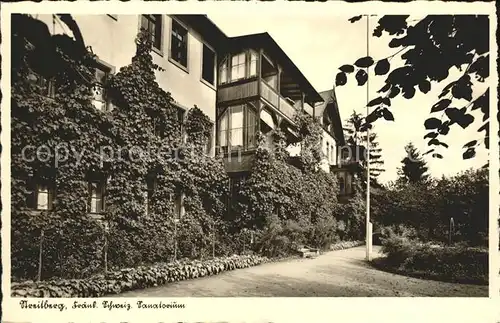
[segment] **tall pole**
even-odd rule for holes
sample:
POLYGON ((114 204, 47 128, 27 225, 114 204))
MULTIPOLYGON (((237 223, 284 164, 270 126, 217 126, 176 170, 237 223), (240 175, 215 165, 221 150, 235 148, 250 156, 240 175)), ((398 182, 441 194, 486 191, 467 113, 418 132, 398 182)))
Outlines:
MULTIPOLYGON (((366 205, 366 260, 371 262, 371 238, 370 215, 370 130, 367 126, 367 144, 366 151, 367 173, 367 182, 366 205)), ((370 15, 366 15, 366 35, 367 39, 366 44, 366 56, 369 56, 369 42, 370 36, 369 25, 369 21, 370 15)), ((366 115, 369 116, 369 109, 368 105, 369 99, 369 67, 367 67, 366 70, 368 78, 367 77, 367 82, 366 99, 367 103, 366 110, 366 115)))

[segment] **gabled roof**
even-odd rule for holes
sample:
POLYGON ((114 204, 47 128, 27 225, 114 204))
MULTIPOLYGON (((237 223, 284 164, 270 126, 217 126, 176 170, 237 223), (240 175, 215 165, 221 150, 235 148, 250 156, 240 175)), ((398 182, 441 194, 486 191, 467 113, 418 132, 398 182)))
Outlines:
POLYGON ((323 98, 324 102, 316 106, 316 116, 323 116, 326 112, 333 123, 333 127, 335 135, 340 145, 345 145, 345 140, 343 128, 339 110, 338 103, 335 93, 335 88, 325 91, 320 92, 321 97, 323 98))
POLYGON ((261 47, 274 59, 278 61, 278 63, 282 65, 283 69, 295 79, 304 91, 309 101, 319 102, 323 102, 323 98, 321 96, 283 50, 267 32, 261 33, 251 34, 233 37, 229 37, 229 50, 233 49, 257 47, 261 47))

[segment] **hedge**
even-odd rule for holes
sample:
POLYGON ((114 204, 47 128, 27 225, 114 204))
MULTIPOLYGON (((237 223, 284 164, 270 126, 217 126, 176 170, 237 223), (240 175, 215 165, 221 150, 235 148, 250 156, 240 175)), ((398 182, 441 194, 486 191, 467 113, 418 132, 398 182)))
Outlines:
POLYGON ((393 237, 384 241, 382 251, 386 256, 375 261, 374 265, 380 268, 400 274, 416 277, 451 282, 481 284, 488 284, 488 250, 483 248, 476 248, 459 245, 448 246, 429 243, 421 243, 417 241, 399 237, 393 237))
POLYGON ((19 283, 12 283, 11 290, 12 297, 100 297, 132 290, 158 286, 173 282, 213 275, 226 271, 254 266, 268 262, 269 258, 251 255, 242 256, 233 255, 229 257, 223 257, 205 260, 184 260, 171 263, 159 263, 152 266, 142 266, 135 268, 130 268, 93 276, 87 279, 62 279, 36 282, 30 281, 19 283))

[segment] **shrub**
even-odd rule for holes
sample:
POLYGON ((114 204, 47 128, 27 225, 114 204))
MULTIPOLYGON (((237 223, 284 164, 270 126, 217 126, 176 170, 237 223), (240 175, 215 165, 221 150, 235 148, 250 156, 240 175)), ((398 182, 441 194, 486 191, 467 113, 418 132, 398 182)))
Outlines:
POLYGON ((196 260, 183 260, 170 263, 160 263, 149 267, 143 266, 135 268, 130 268, 93 276, 87 279, 65 279, 36 282, 27 281, 20 283, 11 283, 11 297, 99 297, 122 292, 156 286, 179 281, 213 275, 226 271, 258 265, 270 261, 266 258, 257 256, 231 256, 200 261, 196 260))
POLYGON ((488 284, 488 249, 468 247, 463 244, 459 244, 452 246, 446 246, 441 244, 429 243, 423 243, 400 236, 394 236, 385 240, 381 251, 386 255, 379 264, 387 268, 403 274, 441 280, 457 282, 466 282, 488 284))
POLYGON ((341 250, 348 249, 363 245, 365 244, 365 241, 341 241, 343 242, 338 242, 331 245, 329 249, 333 251, 337 250, 341 250))
POLYGON ((401 224, 397 225, 392 225, 384 227, 381 228, 381 238, 382 242, 383 242, 388 239, 393 239, 391 238, 399 237, 411 240, 418 240, 419 235, 416 229, 406 225, 401 224))
POLYGON ((379 226, 395 226, 402 225, 406 227, 415 229, 419 240, 426 241, 447 242, 449 238, 449 232, 451 217, 453 217, 454 225, 454 231, 452 237, 453 242, 463 242, 473 246, 488 246, 488 184, 488 169, 483 169, 466 171, 453 176, 430 180, 424 184, 420 183, 413 184, 395 183, 388 185, 384 190, 373 192, 371 202, 373 219, 379 226))

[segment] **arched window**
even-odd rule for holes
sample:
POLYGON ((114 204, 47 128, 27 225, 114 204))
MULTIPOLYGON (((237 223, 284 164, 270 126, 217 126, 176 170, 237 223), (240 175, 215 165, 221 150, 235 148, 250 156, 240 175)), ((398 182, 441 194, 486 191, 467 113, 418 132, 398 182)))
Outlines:
POLYGON ((218 126, 218 139, 220 148, 225 151, 241 149, 246 150, 246 149, 255 148, 256 144, 257 116, 255 109, 248 105, 237 105, 226 108, 226 109, 219 119, 218 126))

